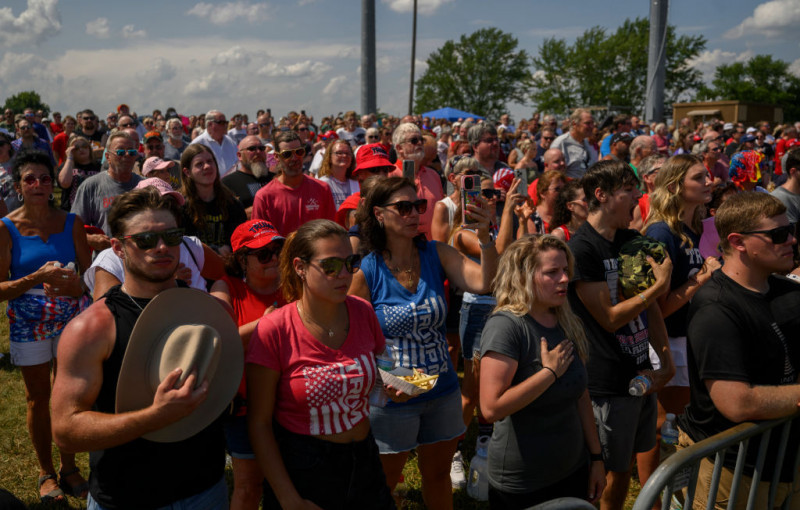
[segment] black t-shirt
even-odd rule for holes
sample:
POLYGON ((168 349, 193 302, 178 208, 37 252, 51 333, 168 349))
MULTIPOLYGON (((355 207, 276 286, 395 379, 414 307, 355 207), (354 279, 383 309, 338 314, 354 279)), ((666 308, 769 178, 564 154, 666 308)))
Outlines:
POLYGON ((575 287, 575 281, 594 282, 603 282, 608 285, 612 305, 619 302, 617 262, 620 249, 626 242, 641 235, 636 230, 617 230, 613 243, 603 237, 586 221, 569 240, 569 246, 575 258, 575 274, 569 288, 570 304, 577 315, 583 320, 590 346, 589 358, 587 364, 589 393, 593 396, 627 395, 628 384, 638 371, 652 368, 649 359, 649 335, 646 312, 642 312, 638 317, 612 333, 605 330, 592 316, 578 296, 575 287))
POLYGON ((94 133, 90 135, 83 133, 79 128, 73 132, 77 135, 85 138, 91 141, 101 143, 104 133, 100 129, 96 129, 94 133))
POLYGON ((227 209, 227 219, 224 219, 218 200, 214 200, 205 203, 205 225, 201 227, 193 223, 184 205, 183 225, 186 234, 195 236, 217 252, 222 245, 230 247, 232 234, 237 226, 247 221, 245 209, 239 201, 235 199, 227 209))
MULTIPOLYGON (((679 419, 679 426, 695 441, 699 441, 737 425, 723 416, 715 407, 704 381, 709 380, 739 381, 752 385, 777 385, 796 384, 798 375, 800 336, 797 311, 800 306, 800 285, 781 277, 770 276, 768 293, 763 294, 746 289, 718 270, 695 295, 690 305, 688 317, 688 365, 690 384, 690 402, 685 412, 679 419)), ((792 481, 792 465, 800 440, 800 427, 796 420, 791 433, 781 481, 792 481)), ((762 480, 771 480, 778 438, 770 441, 762 480)), ((747 453, 746 474, 752 474, 759 442, 751 438, 747 453)), ((726 454, 725 465, 732 469, 735 465, 737 450, 733 449, 726 454)), ((774 436, 780 435, 777 431, 773 431, 774 436)))
POLYGON ((222 178, 222 183, 232 191, 237 197, 245 208, 251 207, 253 203, 254 197, 258 190, 270 181, 274 177, 271 172, 259 179, 252 175, 239 171, 233 171, 222 178))

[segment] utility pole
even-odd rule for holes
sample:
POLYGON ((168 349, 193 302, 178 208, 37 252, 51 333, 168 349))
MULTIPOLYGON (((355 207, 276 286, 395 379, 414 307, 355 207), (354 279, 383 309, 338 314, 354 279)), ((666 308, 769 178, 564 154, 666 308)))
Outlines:
POLYGON ((416 31, 417 33, 417 0, 414 0, 413 5, 413 22, 412 41, 411 62, 410 85, 408 111, 408 115, 413 114, 414 85, 415 67, 416 31))
POLYGON ((666 67, 666 48, 667 24, 669 0, 651 0, 647 82, 646 89, 646 99, 644 116, 647 122, 662 122, 664 118, 664 94, 666 67))
POLYGON ((361 66, 361 114, 377 113, 377 108, 376 93, 377 89, 376 76, 376 41, 375 34, 376 30, 375 21, 375 0, 362 0, 362 43, 361 66))

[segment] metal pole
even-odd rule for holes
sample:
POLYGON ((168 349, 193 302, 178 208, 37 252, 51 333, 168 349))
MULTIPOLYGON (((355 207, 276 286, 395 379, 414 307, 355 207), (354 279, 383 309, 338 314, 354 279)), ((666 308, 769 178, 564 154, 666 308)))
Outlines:
POLYGON ((645 110, 644 115, 647 122, 662 122, 664 118, 664 90, 666 69, 666 43, 668 8, 669 0, 651 0, 647 82, 645 110))
POLYGON ((376 43, 375 34, 376 30, 375 21, 375 0, 362 0, 362 43, 361 66, 361 114, 377 113, 377 109, 376 92, 377 88, 376 79, 376 43))
POLYGON ((414 0, 413 7, 413 22, 412 41, 411 62, 410 85, 408 111, 408 115, 413 114, 414 85, 415 65, 416 34, 417 30, 417 0, 414 0))

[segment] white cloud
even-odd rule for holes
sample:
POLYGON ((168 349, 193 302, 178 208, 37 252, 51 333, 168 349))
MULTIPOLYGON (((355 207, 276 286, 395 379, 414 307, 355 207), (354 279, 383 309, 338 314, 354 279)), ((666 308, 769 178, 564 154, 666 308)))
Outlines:
POLYGON ((788 69, 789 72, 798 77, 800 77, 800 58, 791 63, 788 69))
POLYGON ((257 3, 253 4, 248 1, 237 1, 217 5, 210 3, 200 2, 186 13, 201 18, 207 18, 212 24, 221 25, 231 23, 239 18, 243 18, 251 24, 265 21, 269 19, 271 7, 266 3, 257 3))
POLYGON ((274 62, 269 63, 258 71, 258 75, 272 77, 306 77, 312 80, 321 79, 321 75, 330 70, 333 66, 317 61, 313 62, 309 60, 301 62, 284 66, 274 62))
POLYGON ((170 80, 176 76, 177 72, 177 68, 168 60, 162 57, 156 57, 152 64, 148 70, 146 76, 150 83, 153 84, 170 80))
POLYGON ((714 72, 719 65, 724 64, 728 64, 736 62, 744 62, 750 60, 755 54, 750 50, 740 53, 726 51, 719 49, 715 49, 712 51, 704 51, 694 58, 689 61, 689 65, 702 73, 705 81, 709 82, 713 78, 714 72))
POLYGON ((350 79, 344 75, 340 75, 333 77, 323 89, 322 91, 323 95, 329 96, 337 93, 347 87, 350 79))
POLYGON ((0 8, 0 46, 9 46, 33 43, 37 44, 61 31, 61 19, 58 7, 58 0, 28 0, 26 9, 16 18, 10 7, 0 8))
POLYGON ((86 23, 86 34, 92 36, 99 38, 109 38, 110 31, 108 23, 108 19, 104 17, 101 17, 94 20, 86 23))
POLYGON ((230 80, 228 75, 212 72, 195 80, 190 81, 184 88, 184 92, 188 95, 192 96, 209 97, 215 97, 226 92, 230 80))
POLYGON ((751 35, 757 35, 774 38, 784 36, 794 39, 800 38, 797 27, 800 22, 800 3, 796 0, 771 0, 757 6, 754 10, 752 15, 747 18, 739 25, 729 30, 723 35, 727 38, 734 39, 751 35))
MULTIPOLYGON (((418 0, 417 10, 420 15, 433 15, 441 7, 445 4, 454 2, 451 0, 418 0)), ((382 0, 384 4, 388 4, 389 8, 394 11, 400 13, 408 13, 413 12, 413 6, 414 0, 382 0)))
POLYGON ((145 38, 147 35, 146 31, 142 29, 140 30, 136 30, 133 24, 128 24, 130 25, 125 25, 122 29, 122 37, 126 39, 145 38))
POLYGON ((248 65, 252 59, 254 53, 246 49, 239 45, 236 45, 222 52, 216 54, 211 60, 214 65, 248 65))

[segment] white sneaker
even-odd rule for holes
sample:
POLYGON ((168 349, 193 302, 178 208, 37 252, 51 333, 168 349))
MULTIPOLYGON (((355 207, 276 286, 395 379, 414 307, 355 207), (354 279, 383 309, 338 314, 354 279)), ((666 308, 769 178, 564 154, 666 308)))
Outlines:
POLYGON ((466 487, 467 482, 465 474, 465 470, 461 451, 456 451, 456 452, 452 459, 450 475, 452 488, 455 489, 462 489, 466 487))

